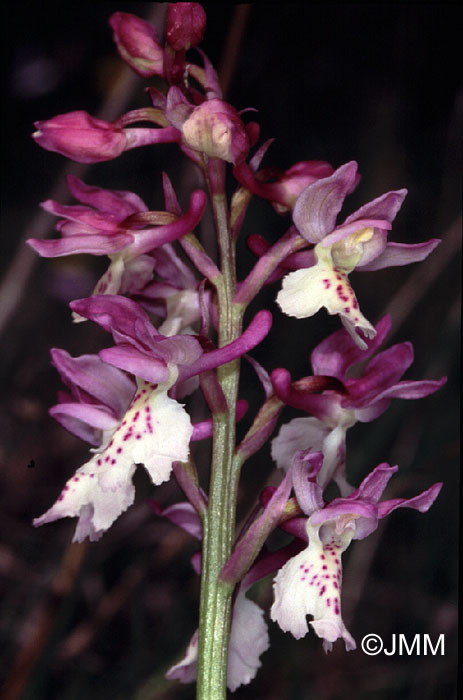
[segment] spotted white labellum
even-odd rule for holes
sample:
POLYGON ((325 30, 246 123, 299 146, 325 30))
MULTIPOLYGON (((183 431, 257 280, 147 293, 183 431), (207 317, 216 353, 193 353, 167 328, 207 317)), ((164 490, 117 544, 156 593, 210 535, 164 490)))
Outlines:
POLYGON ((170 478, 173 462, 177 460, 184 461, 188 458, 190 440, 193 429, 190 419, 182 405, 168 396, 167 392, 177 379, 178 371, 175 366, 170 366, 168 380, 158 386, 138 380, 138 389, 127 411, 106 445, 81 467, 67 483, 54 505, 44 514, 33 521, 36 526, 64 517, 79 517, 74 539, 79 542, 87 537, 96 541, 133 502, 135 494, 132 478, 137 465, 142 463, 156 486, 170 478))
POLYGON ((308 631, 306 616, 313 615, 310 623, 318 636, 324 640, 323 644, 325 651, 331 650, 333 642, 342 637, 345 643, 346 650, 356 649, 356 643, 344 625, 341 615, 341 589, 342 577, 341 554, 348 546, 355 532, 355 527, 351 525, 351 520, 357 516, 339 516, 344 518, 346 522, 339 523, 340 518, 321 525, 313 526, 308 519, 306 530, 309 538, 309 546, 287 562, 280 570, 274 580, 274 601, 271 611, 271 618, 278 623, 282 630, 291 632, 296 639, 302 638, 308 631), (323 532, 322 539, 319 531, 323 532))
POLYGON ((358 328, 368 338, 374 337, 376 333, 374 328, 361 312, 354 292, 348 280, 348 276, 362 256, 363 244, 369 241, 373 234, 373 228, 366 228, 328 246, 324 246, 322 241, 314 247, 316 264, 309 268, 303 268, 292 272, 284 277, 281 290, 277 296, 277 302, 284 313, 297 318, 311 317, 323 307, 331 314, 339 314, 344 325, 358 345, 365 350, 367 346, 354 329, 358 328))

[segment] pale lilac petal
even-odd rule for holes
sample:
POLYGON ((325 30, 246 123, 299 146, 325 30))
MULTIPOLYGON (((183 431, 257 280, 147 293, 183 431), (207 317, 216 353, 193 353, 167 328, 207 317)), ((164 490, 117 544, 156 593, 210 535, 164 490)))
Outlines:
POLYGON ((298 504, 305 514, 309 516, 315 511, 324 507, 324 503, 322 495, 322 489, 316 482, 317 475, 321 468, 323 461, 323 456, 322 452, 306 451, 297 452, 293 458, 291 471, 294 490, 298 504))
POLYGON ((338 168, 330 177, 321 179, 308 186, 297 199, 293 212, 293 221, 303 237, 313 243, 318 243, 328 234, 332 232, 336 225, 336 219, 346 196, 351 191, 357 180, 357 164, 354 160, 338 168))
POLYGON ((126 410, 135 392, 136 387, 133 381, 126 376, 123 372, 105 363, 96 355, 83 355, 74 359, 64 350, 53 348, 50 352, 53 364, 57 369, 64 382, 71 387, 75 386, 79 387, 113 411, 116 417, 120 417, 126 410))
POLYGON ((437 482, 427 490, 412 498, 408 499, 404 499, 402 498, 389 500, 378 504, 378 518, 382 518, 384 517, 397 508, 404 507, 415 509, 423 513, 429 509, 436 499, 443 485, 442 482, 437 482))
POLYGON ((323 441, 321 447, 324 457, 323 465, 317 477, 317 481, 323 489, 324 489, 332 479, 338 486, 342 495, 347 495, 352 492, 352 488, 346 480, 345 473, 346 451, 346 430, 355 423, 355 416, 347 411, 345 415, 341 417, 340 424, 335 426, 328 434, 323 441))
POLYGON ((73 235, 65 238, 49 240, 35 239, 28 239, 27 242, 31 247, 43 257, 59 257, 74 254, 88 253, 95 255, 105 254, 109 255, 120 251, 132 244, 134 240, 133 236, 127 233, 119 232, 107 234, 102 233, 96 234, 89 234, 73 235))
POLYGON ((378 503, 378 502, 392 475, 398 471, 397 465, 392 467, 386 463, 381 463, 371 472, 364 478, 360 485, 348 498, 357 499, 371 503, 378 503))
POLYGON ((197 283, 195 276, 192 271, 180 258, 174 250, 172 244, 166 244, 152 252, 152 256, 155 262, 154 269, 161 279, 172 285, 176 290, 190 288, 194 288, 197 283))
POLYGON ((363 351, 343 328, 336 331, 323 340, 313 351, 311 355, 311 363, 315 375, 326 375, 335 377, 344 382, 348 369, 358 362, 368 359, 384 340, 391 327, 391 321, 389 316, 384 316, 375 327, 376 331, 375 337, 366 341, 368 349, 363 351))
POLYGON ((227 679, 227 685, 230 691, 234 692, 239 686, 248 684, 253 680, 261 664, 260 657, 268 648, 270 644, 267 628, 263 615, 263 611, 252 601, 245 596, 244 592, 240 592, 236 598, 233 610, 229 643, 229 655, 227 679))
POLYGON ((349 223, 345 223, 338 227, 331 233, 324 237, 323 242, 323 246, 329 246, 344 239, 349 237, 352 234, 358 233, 364 229, 379 228, 387 230, 391 229, 392 225, 388 222, 380 219, 361 219, 349 223))
POLYGON ((95 295, 88 298, 75 300, 70 303, 70 308, 80 315, 93 321, 112 334, 116 342, 126 342, 143 351, 154 346, 154 337, 159 335, 150 322, 148 315, 140 307, 136 302, 125 297, 114 295, 95 295))
POLYGON ((67 404, 59 404, 49 409, 50 415, 62 425, 65 429, 93 447, 98 447, 102 444, 103 434, 101 430, 96 428, 81 420, 77 419, 73 416, 69 415, 65 410, 60 412, 59 407, 67 404))
MULTIPOLYGON (((156 508, 155 509, 159 515, 168 518, 171 522, 180 527, 194 537, 201 541, 202 537, 202 525, 201 520, 197 512, 191 503, 187 502, 175 504, 164 509, 156 508)), ((153 506, 154 502, 150 501, 150 505, 153 506)))
POLYGON ((104 349, 99 353, 100 357, 106 362, 120 369, 124 370, 149 382, 156 384, 167 380, 169 373, 166 363, 160 359, 146 354, 128 345, 123 344, 117 346, 104 349))
POLYGON ((186 334, 182 335, 176 335, 169 337, 165 337, 159 336, 156 343, 153 347, 153 352, 165 362, 169 364, 182 365, 191 365, 199 359, 202 355, 203 351, 199 342, 196 338, 191 335, 186 334))
POLYGON ((287 471, 291 468, 293 458, 296 453, 305 450, 311 449, 315 451, 320 450, 324 440, 331 430, 319 420, 313 417, 300 417, 292 420, 288 423, 282 426, 277 437, 272 440, 271 447, 271 455, 278 467, 287 471))
POLYGON ((390 224, 395 218, 407 194, 407 189, 399 189, 401 190, 387 192, 364 205, 346 218, 344 224, 348 224, 357 220, 366 218, 375 219, 383 219, 390 224))
MULTIPOLYGON (((227 687, 233 692, 241 685, 248 684, 255 676, 261 664, 260 659, 261 654, 269 648, 269 639, 266 625, 263 616, 263 611, 253 602, 246 598, 244 592, 239 592, 233 607, 230 633, 227 680, 227 687)), ((168 670, 165 677, 170 680, 177 680, 183 683, 189 683, 195 681, 197 672, 198 632, 196 630, 191 639, 183 659, 168 670)))
POLYGON ((152 257, 145 255, 140 255, 133 259, 124 261, 124 267, 119 292, 130 296, 141 292, 145 286, 152 280, 154 264, 152 257))
POLYGON ((384 390, 376 397, 375 401, 381 401, 385 399, 399 398, 404 399, 417 399, 425 397, 433 393, 443 386, 446 383, 447 379, 445 376, 438 380, 403 381, 397 384, 384 390))
POLYGON ((349 395, 348 399, 345 403, 352 407, 359 408, 370 405, 376 398, 380 399, 384 391, 391 388, 411 365, 413 361, 413 347, 411 343, 405 342, 394 346, 378 354, 370 361, 361 377, 356 379, 346 380, 345 384, 349 395))
POLYGON ((99 430, 107 430, 114 429, 117 425, 118 421, 113 412, 103 406, 98 406, 87 404, 83 404, 75 403, 60 403, 50 408, 49 413, 57 420, 64 425, 62 416, 68 416, 81 422, 85 422, 90 426, 99 430))
POLYGON ((320 526, 320 536, 325 544, 329 540, 336 539, 346 528, 351 529, 350 539, 363 539, 376 529, 378 525, 378 509, 376 504, 368 503, 357 499, 343 498, 338 498, 329 503, 324 509, 316 512, 311 516, 310 520, 311 524, 320 526))
POLYGON ((68 187, 73 196, 79 201, 92 206, 96 209, 104 213, 112 215, 121 221, 132 214, 142 211, 147 211, 148 208, 140 197, 132 192, 126 191, 108 190, 93 186, 88 185, 73 175, 67 175, 67 181, 68 187))
POLYGON ((196 680, 197 670, 198 635, 197 629, 190 640, 190 641, 183 659, 173 666, 166 672, 165 677, 169 680, 177 680, 183 683, 189 683, 196 680))
POLYGON ((424 260, 440 243, 440 239, 430 239, 429 241, 417 244, 404 244, 392 242, 388 242, 384 250, 379 256, 365 264, 361 260, 357 267, 360 271, 372 271, 394 266, 400 266, 424 260))

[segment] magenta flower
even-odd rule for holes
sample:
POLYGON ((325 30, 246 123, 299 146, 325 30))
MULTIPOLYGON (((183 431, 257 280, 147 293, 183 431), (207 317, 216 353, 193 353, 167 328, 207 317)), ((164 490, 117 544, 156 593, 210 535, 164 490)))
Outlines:
POLYGON ((71 357, 65 350, 51 349, 52 361, 71 393, 59 392, 59 403, 51 408, 49 412, 63 427, 87 442, 96 447, 109 441, 104 437, 113 432, 121 421, 136 391, 136 385, 124 372, 104 362, 97 355, 86 355, 76 358, 71 357))
MULTIPOLYGON (((91 361, 73 360, 64 354, 54 355, 60 370, 77 391, 82 387, 85 393, 80 407, 67 406, 67 416, 80 419, 82 423, 106 430, 105 440, 96 452, 67 483, 54 505, 33 523, 37 526, 64 517, 79 517, 74 539, 81 542, 87 536, 92 540, 98 539, 133 502, 135 494, 132 478, 138 463, 143 464, 155 486, 169 479, 174 461, 187 461, 193 429, 189 416, 182 405, 168 395, 176 383, 226 363, 247 352, 260 342, 270 329, 271 315, 264 311, 257 315, 239 339, 222 348, 205 353, 197 339, 190 335, 166 337, 159 334, 151 324, 147 315, 135 302, 124 297, 104 295, 72 302, 71 307, 77 313, 96 322, 111 333, 117 345, 99 352, 101 360, 136 375, 137 390, 128 408, 114 428, 114 418, 122 413, 123 405, 112 406, 113 415, 105 422, 104 407, 114 403, 111 391, 105 391, 100 383, 112 373, 104 370, 98 376, 99 363, 91 361), (100 401, 95 413, 92 397, 100 401)), ((117 371, 112 374, 119 378, 117 371)))
POLYGON ((358 302, 348 280, 348 275, 355 269, 374 270, 393 265, 402 265, 425 259, 440 241, 434 239, 422 244, 412 245, 388 243, 387 236, 393 221, 407 193, 405 189, 389 192, 368 203, 346 218, 342 225, 336 226, 336 219, 346 197, 358 183, 357 164, 353 161, 342 166, 329 177, 321 179, 308 186, 299 197, 293 210, 293 220, 301 235, 309 242, 314 244, 315 264, 311 267, 297 270, 288 274, 284 279, 277 301, 284 313, 299 318, 312 316, 323 306, 332 314, 339 314, 343 324, 360 347, 365 348, 367 343, 358 335, 356 328, 367 338, 375 337, 375 329, 360 311, 358 302))
POLYGON ((266 171, 254 173, 252 167, 244 162, 236 165, 233 171, 234 175, 241 185, 257 196, 270 201, 272 205, 278 213, 284 213, 293 209, 300 194, 306 187, 320 179, 330 176, 333 172, 333 168, 329 163, 322 161, 300 161, 284 171, 276 174, 271 170, 272 181, 266 181, 271 177, 265 178, 266 171))
POLYGON ((343 328, 329 336, 312 351, 311 360, 314 376, 304 378, 292 384, 289 372, 284 369, 275 369, 271 376, 274 389, 279 398, 287 404, 305 411, 312 416, 294 419, 282 427, 279 434, 272 442, 272 455, 278 466, 286 470, 290 468, 293 456, 297 451, 309 448, 322 450, 325 459, 317 480, 321 487, 325 487, 331 479, 335 480, 344 496, 351 490, 345 479, 345 443, 346 431, 358 421, 370 422, 383 413, 393 398, 410 399, 421 398, 433 393, 445 383, 446 376, 439 380, 399 381, 403 374, 413 362, 413 347, 411 343, 401 343, 381 352, 368 362, 361 375, 355 378, 348 378, 348 371, 357 364, 368 359, 382 343, 390 327, 390 319, 386 315, 376 326, 374 339, 369 341, 365 350, 361 349, 343 328), (318 394, 312 392, 318 376, 333 377, 333 387, 318 394))
POLYGON ((58 115, 48 120, 35 122, 36 131, 32 136, 37 143, 47 150, 59 153, 75 161, 85 163, 94 163, 114 159, 127 150, 146 145, 161 143, 178 142, 181 136, 177 129, 170 126, 163 128, 123 128, 123 118, 117 122, 113 123, 90 116, 87 112, 81 110, 58 115))
POLYGON ((94 293, 134 293, 144 287, 152 278, 154 261, 147 253, 192 231, 202 218, 207 196, 199 189, 191 194, 189 210, 182 216, 177 217, 167 212, 148 212, 145 204, 136 194, 125 191, 113 191, 87 185, 75 177, 68 175, 68 185, 71 192, 81 205, 66 206, 49 199, 41 205, 46 211, 63 217, 56 226, 62 238, 51 240, 29 239, 28 243, 43 257, 58 257, 72 254, 85 253, 96 255, 107 254, 112 262, 96 286, 94 293), (146 221, 159 222, 158 226, 145 229, 146 221))
MULTIPOLYGON (((344 639, 346 650, 356 649, 355 641, 344 625, 341 614, 341 597, 342 573, 341 556, 353 539, 363 539, 377 528, 378 521, 397 508, 402 507, 412 508, 422 513, 428 510, 437 497, 443 484, 437 483, 417 496, 409 499, 400 498, 378 502, 390 478, 399 469, 384 463, 379 465, 364 479, 359 487, 349 497, 336 499, 325 505, 321 495, 321 487, 315 482, 314 473, 317 469, 314 459, 309 460, 299 459, 294 462, 293 482, 297 500, 309 517, 304 524, 309 546, 285 563, 274 579, 274 601, 271 611, 271 617, 285 631, 289 631, 297 639, 304 637, 308 630, 306 615, 312 615, 311 626, 322 640, 325 651, 331 650, 333 642, 340 638, 344 639)), ((301 518, 286 523, 286 529, 291 529, 291 522, 295 525, 295 532, 300 532, 301 518)))
POLYGON ((163 76, 164 51, 159 41, 155 27, 148 22, 134 15, 123 12, 115 12, 110 18, 109 22, 113 30, 113 37, 120 55, 127 64, 136 72, 143 77, 150 77, 154 75, 163 76))

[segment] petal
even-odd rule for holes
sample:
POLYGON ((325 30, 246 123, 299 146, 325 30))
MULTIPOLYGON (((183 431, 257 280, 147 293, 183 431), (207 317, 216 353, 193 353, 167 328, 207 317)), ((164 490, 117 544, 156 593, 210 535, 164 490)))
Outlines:
POLYGON ((158 358, 150 356, 144 352, 141 352, 129 345, 122 344, 117 346, 104 349, 99 353, 102 359, 106 362, 118 368, 129 372, 136 376, 154 384, 166 381, 169 373, 166 363, 158 358))
POLYGON ((81 180, 72 175, 67 175, 67 181, 68 187, 73 196, 79 201, 94 207, 101 212, 115 216, 119 222, 134 213, 148 210, 147 206, 139 196, 129 191, 106 190, 95 186, 89 186, 81 180))
POLYGON ((246 685, 254 678, 261 664, 260 659, 261 654, 267 650, 270 643, 266 624, 263 617, 263 611, 252 601, 245 596, 244 592, 240 592, 236 599, 233 610, 229 644, 229 655, 227 679, 227 686, 233 692, 241 685, 246 685))
POLYGON ((407 194, 407 189, 400 189, 400 190, 388 192, 365 204, 356 211, 346 218, 344 224, 348 224, 357 220, 366 218, 373 219, 383 219, 390 224, 395 218, 407 194))
POLYGON ((168 382, 154 389, 150 384, 142 382, 123 420, 114 432, 108 446, 85 463, 67 483, 57 501, 51 509, 33 522, 35 526, 64 517, 80 517, 74 538, 81 542, 87 535, 92 539, 98 538, 134 500, 133 474, 138 463, 143 463, 154 484, 158 485, 169 478, 174 460, 185 461, 188 457, 192 426, 188 415, 181 406, 167 396, 167 390, 172 385, 176 372, 168 382))
POLYGON ((383 342, 391 326, 390 316, 384 316, 376 326, 376 336, 366 341, 368 346, 366 350, 361 349, 346 331, 345 329, 340 329, 329 336, 314 349, 311 355, 311 364, 315 375, 326 375, 335 377, 344 382, 346 377, 347 370, 353 365, 370 357, 373 353, 383 342))
POLYGON ((64 350, 53 348, 50 352, 53 364, 57 369, 67 386, 80 388, 103 404, 111 409, 118 418, 127 410, 136 388, 134 382, 119 370, 104 362, 96 355, 83 355, 74 359, 64 350))
POLYGON ((125 264, 123 258, 120 256, 115 256, 115 259, 112 260, 108 268, 97 283, 94 289, 93 294, 97 295, 102 294, 117 294, 121 288, 122 279, 125 269, 125 264))
POLYGON ((195 681, 197 673, 197 663, 198 641, 198 633, 197 629, 190 640, 190 641, 183 659, 173 666, 166 672, 165 677, 169 680, 177 680, 183 683, 189 683, 195 681))
POLYGON ((326 436, 331 430, 315 417, 300 417, 292 420, 288 423, 282 426, 277 437, 272 440, 271 447, 271 455, 278 467, 287 471, 290 469, 294 455, 301 450, 306 450, 310 448, 315 451, 320 449, 326 436))
POLYGON ((119 232, 117 233, 79 234, 60 239, 47 240, 35 239, 28 239, 27 243, 43 257, 59 257, 74 254, 87 253, 95 255, 105 254, 109 255, 122 250, 130 245, 134 240, 132 235, 125 233, 119 232))
POLYGON ((351 192, 357 181, 357 164, 354 160, 338 168, 330 177, 321 179, 310 185, 301 193, 296 202, 293 213, 293 221, 303 237, 316 244, 320 241, 335 228, 337 216, 343 204, 346 195, 351 192))
POLYGON ((415 509, 422 513, 427 511, 435 501, 442 487, 442 482, 437 482, 427 490, 416 496, 409 499, 405 499, 401 498, 388 500, 383 502, 378 505, 378 518, 382 518, 384 517, 397 508, 404 507, 415 509))
POLYGON ((271 609, 271 618, 285 631, 290 631, 297 640, 308 632, 306 617, 309 613, 314 618, 311 623, 317 634, 325 640, 325 649, 331 648, 331 644, 341 637, 345 640, 346 650, 355 649, 355 642, 345 627, 341 615, 340 597, 342 576, 341 555, 342 548, 329 544, 323 546, 318 533, 319 528, 308 524, 307 531, 309 538, 309 546, 286 563, 279 572, 274 581, 274 602, 271 609))
POLYGON ((372 271, 393 266, 400 266, 424 260, 440 243, 440 239, 430 239, 429 241, 417 244, 404 244, 392 242, 388 242, 383 252, 376 258, 365 264, 359 263, 357 267, 359 270, 372 271))
POLYGON ((340 314, 344 324, 349 324, 348 330, 359 346, 366 349, 367 345, 355 332, 354 328, 359 328, 366 337, 374 337, 376 333, 375 329, 359 310, 358 302, 348 280, 347 275, 334 267, 331 258, 331 249, 318 245, 315 250, 317 262, 313 267, 289 273, 283 280, 282 287, 277 297, 277 302, 284 313, 299 318, 304 318, 314 315, 321 307, 325 307, 330 315, 340 314))
POLYGON ((153 338, 159 334, 152 325, 146 312, 142 310, 138 304, 132 300, 121 296, 109 295, 95 295, 88 298, 75 300, 70 303, 70 308, 76 313, 97 323, 105 330, 112 333, 116 342, 125 342, 142 351, 154 346, 153 338))
POLYGON ((345 384, 349 393, 348 403, 350 407, 361 408, 367 406, 380 397, 385 390, 391 388, 411 365, 414 355, 412 343, 406 342, 391 347, 375 356, 368 364, 362 376, 356 379, 347 380, 345 384))
POLYGON ((50 409, 49 413, 57 420, 64 425, 63 417, 68 416, 99 430, 107 430, 114 429, 117 425, 117 419, 115 415, 104 406, 87 405, 73 402, 74 403, 60 403, 50 409))

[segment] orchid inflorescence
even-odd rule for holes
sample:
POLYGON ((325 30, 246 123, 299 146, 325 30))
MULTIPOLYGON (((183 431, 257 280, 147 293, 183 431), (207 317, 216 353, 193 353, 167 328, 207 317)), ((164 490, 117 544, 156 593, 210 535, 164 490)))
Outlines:
POLYGON ((360 180, 354 160, 335 169, 323 161, 300 161, 283 172, 260 168, 271 142, 260 143, 259 127, 223 99, 217 73, 198 45, 205 30, 206 16, 198 3, 177 3, 167 6, 164 44, 151 23, 119 11, 109 18, 118 50, 124 61, 143 78, 158 77, 166 89, 147 88, 151 106, 130 111, 111 123, 78 110, 36 123, 35 141, 42 147, 86 164, 115 159, 128 150, 167 142, 180 149, 204 175, 204 188, 193 191, 183 212, 167 173, 162 174, 165 211, 151 211, 137 194, 91 186, 69 175, 68 188, 78 203, 69 206, 47 199, 42 208, 58 217, 57 239, 27 241, 44 258, 85 253, 108 257, 108 266, 90 297, 70 302, 74 322, 94 321, 112 336, 113 344, 98 353, 72 357, 64 350, 52 349, 52 361, 67 388, 50 412, 64 427, 91 445, 90 458, 68 481, 52 507, 33 522, 37 526, 65 517, 78 518, 74 541, 98 540, 135 499, 133 476, 138 464, 144 467, 155 486, 175 477, 188 500, 163 507, 151 499, 151 508, 202 542, 202 551, 191 563, 202 579, 200 619, 183 659, 168 671, 167 677, 189 683, 198 677, 199 698, 224 697, 225 682, 232 691, 253 679, 270 642, 263 612, 245 593, 257 581, 273 573, 274 600, 269 617, 298 639, 308 632, 307 620, 327 651, 340 638, 348 651, 357 647, 341 616, 342 555, 353 540, 366 538, 398 506, 426 512, 439 494, 441 482, 410 498, 380 499, 397 467, 381 462, 355 487, 350 483, 346 460, 346 433, 355 423, 375 421, 394 398, 417 399, 435 392, 446 380, 400 380, 413 361, 413 345, 404 342, 378 352, 391 326, 388 315, 373 325, 362 313, 348 277, 355 270, 371 271, 424 260, 440 242, 435 239, 412 245, 389 241, 391 228, 407 190, 387 191, 338 223, 339 211, 360 180), (314 316, 322 307, 339 317, 343 326, 312 349, 310 374, 295 381, 284 367, 269 373, 248 354, 268 335, 273 315, 263 308, 243 330, 243 312, 264 286, 281 281, 275 300, 283 313, 299 319, 314 316), (271 443, 271 457, 284 474, 279 486, 262 488, 259 504, 235 540, 236 489, 242 464, 270 439, 285 405, 302 413, 283 425, 271 443), (267 200, 281 216, 291 218, 287 232, 272 244, 255 234, 247 242, 257 261, 244 279, 236 281, 235 246, 252 196, 267 200), (239 361, 245 354, 254 368, 266 397, 243 440, 236 446, 235 424, 248 408, 238 396, 239 361), (191 442, 213 437, 209 492, 201 488, 191 449, 191 442), (216 262, 194 233, 209 203, 215 223, 219 258, 216 262), (211 414, 195 425, 181 400, 197 390, 203 394, 211 414), (278 551, 268 550, 266 540, 277 527, 295 536, 293 541, 278 551), (224 181, 228 163, 236 182, 236 190, 228 203, 224 181), (340 494, 329 501, 325 491, 334 487, 340 494), (228 647, 228 666, 224 671, 222 651, 228 647))

